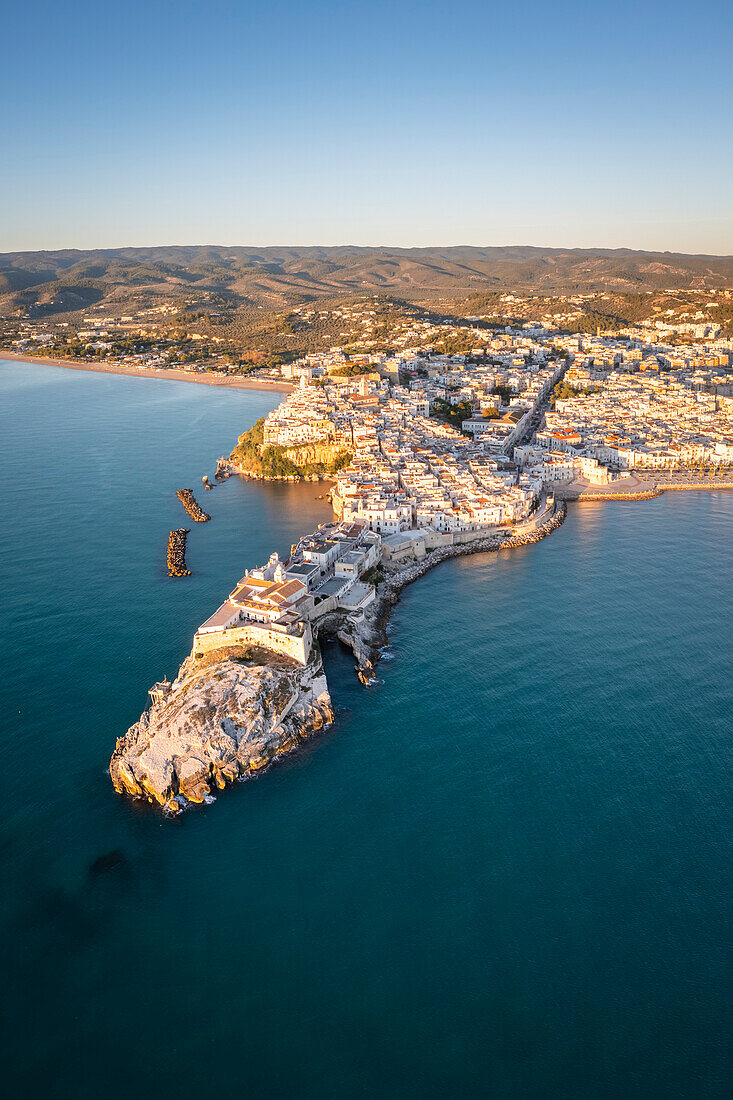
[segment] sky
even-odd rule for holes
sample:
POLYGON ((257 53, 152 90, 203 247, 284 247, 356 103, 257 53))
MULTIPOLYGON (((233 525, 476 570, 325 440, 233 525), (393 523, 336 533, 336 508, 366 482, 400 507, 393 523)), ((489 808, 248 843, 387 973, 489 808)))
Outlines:
POLYGON ((518 0, 450 3, 439 0, 300 1, 132 0, 117 4, 86 0, 0 1, 4 43, 0 121, 0 251, 169 244, 421 246, 531 244, 546 247, 618 247, 733 255, 733 67, 729 55, 733 18, 732 0, 585 0, 518 0))

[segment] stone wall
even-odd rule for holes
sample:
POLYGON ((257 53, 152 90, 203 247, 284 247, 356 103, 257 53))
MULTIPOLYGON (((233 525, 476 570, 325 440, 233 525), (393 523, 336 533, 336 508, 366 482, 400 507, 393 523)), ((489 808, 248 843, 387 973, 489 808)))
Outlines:
POLYGON ((310 655, 312 643, 310 627, 300 636, 287 634, 262 626, 251 624, 245 624, 233 628, 194 636, 193 655, 197 656, 213 652, 220 649, 239 645, 243 646, 258 645, 293 659, 305 666, 310 655))
POLYGON ((722 481, 702 482, 691 482, 687 484, 671 484, 661 483, 660 488, 663 492, 674 491, 699 490, 733 490, 733 480, 720 480, 722 481))

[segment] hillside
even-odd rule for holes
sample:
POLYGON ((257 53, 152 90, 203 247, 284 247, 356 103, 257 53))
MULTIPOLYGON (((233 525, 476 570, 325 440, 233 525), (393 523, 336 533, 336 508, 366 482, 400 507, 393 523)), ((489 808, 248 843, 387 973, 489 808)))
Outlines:
POLYGON ((733 257, 693 256, 625 250, 568 250, 525 247, 482 248, 463 246, 418 249, 337 247, 283 248, 202 247, 186 246, 79 251, 0 253, 0 314, 42 318, 80 313, 95 305, 117 309, 156 308, 167 305, 248 312, 258 308, 277 310, 326 298, 384 293, 424 302, 499 289, 539 295, 679 289, 693 290, 733 286, 733 257))

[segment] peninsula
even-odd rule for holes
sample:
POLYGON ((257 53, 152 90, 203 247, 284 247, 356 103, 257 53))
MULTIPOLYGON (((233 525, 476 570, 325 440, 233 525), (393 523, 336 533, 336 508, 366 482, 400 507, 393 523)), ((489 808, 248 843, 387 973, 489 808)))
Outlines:
POLYGON ((196 630, 191 652, 172 683, 163 680, 151 689, 152 705, 117 743, 109 770, 119 793, 149 799, 175 815, 189 804, 211 801, 215 791, 258 770, 334 720, 318 638, 333 633, 354 652, 358 677, 368 685, 386 640, 385 626, 401 589, 441 561, 460 554, 504 551, 527 546, 551 533, 565 519, 565 500, 642 500, 671 488, 733 488, 733 395, 730 339, 718 336, 676 353, 641 338, 567 336, 537 324, 494 334, 470 355, 447 355, 416 347, 397 355, 348 356, 340 349, 304 358, 282 369, 297 387, 272 413, 244 434, 219 469, 249 477, 277 479, 327 478, 335 520, 302 537, 283 560, 275 551, 266 564, 247 570, 218 609, 196 630))

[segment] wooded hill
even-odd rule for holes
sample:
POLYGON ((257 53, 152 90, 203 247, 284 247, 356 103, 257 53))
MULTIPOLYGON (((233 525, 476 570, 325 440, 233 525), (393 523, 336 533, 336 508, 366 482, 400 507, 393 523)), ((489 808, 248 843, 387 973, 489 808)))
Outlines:
POLYGON ((545 295, 604 292, 635 292, 665 289, 700 289, 733 286, 733 257, 695 256, 622 250, 569 250, 526 247, 364 248, 355 247, 265 248, 183 246, 82 251, 73 250, 0 254, 0 313, 40 318, 79 312, 101 303, 115 310, 199 301, 208 308, 274 310, 341 295, 393 294, 421 302, 496 290, 545 295))

